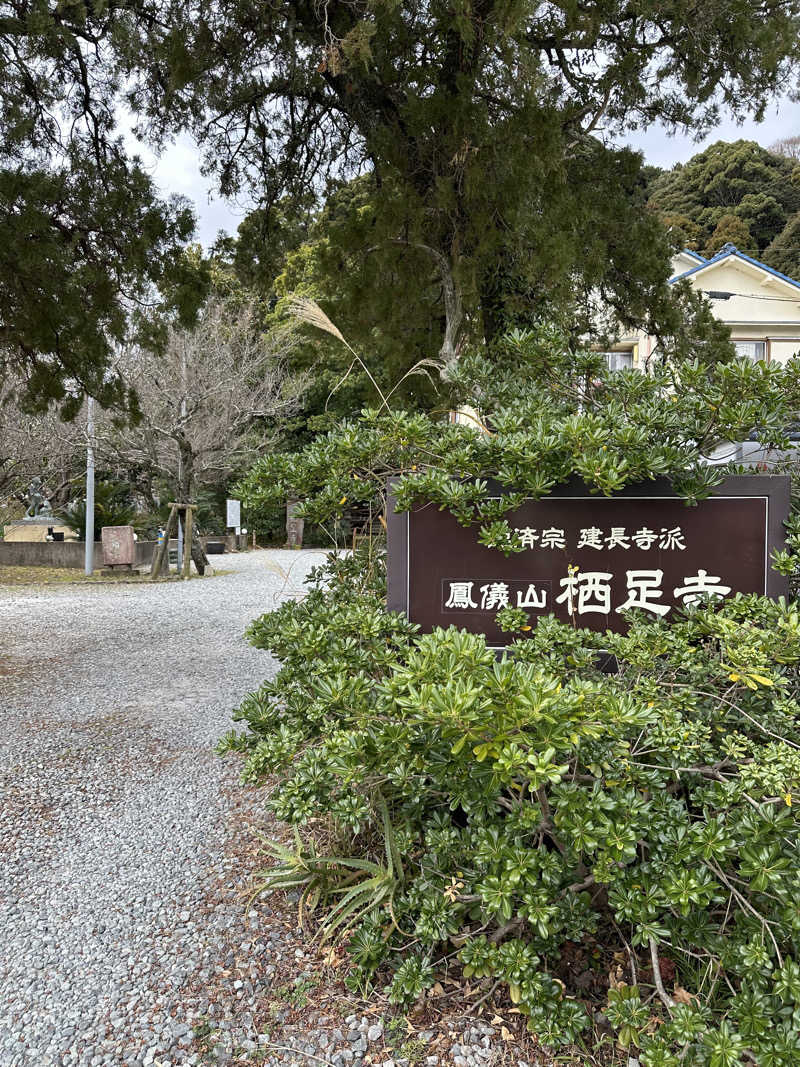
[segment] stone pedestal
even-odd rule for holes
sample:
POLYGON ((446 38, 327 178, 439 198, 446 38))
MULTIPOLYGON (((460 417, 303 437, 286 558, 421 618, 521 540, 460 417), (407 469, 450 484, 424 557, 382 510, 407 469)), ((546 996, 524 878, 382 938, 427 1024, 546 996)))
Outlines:
POLYGON ((77 535, 76 531, 60 522, 52 516, 39 516, 34 518, 25 518, 5 525, 3 531, 4 540, 10 542, 46 542, 50 532, 55 533, 62 532, 65 540, 77 540, 77 535))

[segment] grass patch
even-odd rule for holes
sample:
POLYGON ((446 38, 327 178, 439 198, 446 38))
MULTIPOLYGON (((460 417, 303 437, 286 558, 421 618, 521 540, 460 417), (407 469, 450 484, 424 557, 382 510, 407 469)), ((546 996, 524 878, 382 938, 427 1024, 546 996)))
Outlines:
MULTIPOLYGON (((78 568, 65 568, 34 566, 0 566, 0 584, 14 586, 76 584, 86 584, 110 581, 119 581, 119 578, 101 578, 98 571, 91 577, 87 577, 78 568)), ((128 580, 137 580, 135 575, 127 574, 128 580)))
POLYGON ((385 1027, 385 1032, 388 1043, 394 1046, 404 1037, 408 1034, 408 1021, 405 1015, 399 1015, 393 1017, 386 1022, 385 1027))
POLYGON ((412 1067, 421 1063, 425 1055, 428 1048, 428 1042, 418 1038, 408 1040, 401 1045, 396 1053, 398 1059, 406 1059, 412 1067))
MULTIPOLYGON (((33 566, 0 566, 0 585, 17 587, 30 586, 83 585, 152 584, 149 575, 136 572, 122 571, 113 575, 103 575, 99 567, 92 576, 86 576, 79 568, 64 568, 33 566)), ((194 580, 200 577, 215 577, 233 572, 213 567, 213 574, 202 576, 192 573, 189 580, 194 580)), ((177 581, 182 580, 175 573, 158 578, 156 582, 177 581)))

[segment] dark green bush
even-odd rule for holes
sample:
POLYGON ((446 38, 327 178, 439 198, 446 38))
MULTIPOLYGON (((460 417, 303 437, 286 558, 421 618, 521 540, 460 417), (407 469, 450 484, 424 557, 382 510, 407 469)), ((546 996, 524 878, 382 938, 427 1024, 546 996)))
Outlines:
MULTIPOLYGON (((411 1002, 449 966, 520 1005, 533 1031, 549 1044, 592 1042, 595 1027, 650 1067, 800 1064, 800 882, 796 806, 800 801, 800 616, 794 606, 751 596, 696 607, 669 623, 633 617, 626 635, 598 634, 544 619, 526 637, 524 613, 505 610, 500 621, 512 644, 499 662, 481 639, 454 628, 422 636, 402 617, 385 612, 381 554, 373 548, 327 565, 303 602, 288 604, 252 624, 249 638, 283 663, 278 676, 245 701, 236 716, 246 729, 223 744, 245 752, 247 780, 278 774, 274 810, 296 828, 296 847, 274 846, 274 865, 260 875, 260 888, 298 887, 304 914, 316 910, 320 936, 344 939, 351 958, 350 982, 359 990, 379 981, 397 1004, 411 1002)), ((493 353, 465 354, 449 380, 454 396, 479 407, 485 432, 387 408, 352 418, 292 456, 271 457, 258 464, 240 486, 244 502, 257 509, 298 497, 310 522, 336 522, 353 504, 382 511, 387 477, 398 474, 397 501, 446 508, 486 546, 510 553, 521 549, 507 522, 509 510, 575 476, 601 494, 663 476, 691 503, 707 496, 727 471, 706 462, 716 445, 758 432, 762 440, 781 449, 800 406, 800 361, 774 365, 675 358, 644 373, 609 374, 596 352, 574 351, 555 330, 511 334, 493 353)), ((793 515, 776 567, 796 579, 800 518, 793 515)))
MULTIPOLYGON (((259 461, 235 489, 252 516, 266 515, 289 499, 301 500, 307 531, 323 523, 329 534, 343 529, 354 508, 377 517, 384 511, 387 477, 401 476, 396 492, 402 508, 423 502, 449 511, 463 525, 476 526, 480 543, 510 553, 524 548, 512 532, 506 517, 527 498, 543 498, 556 486, 576 477, 595 492, 610 495, 629 485, 665 477, 689 504, 705 498, 726 475, 740 470, 733 465, 709 465, 708 458, 721 443, 746 439, 755 428, 766 447, 791 449, 787 434, 800 412, 800 358, 783 365, 738 361, 707 366, 700 358, 655 365, 647 375, 638 371, 610 372, 598 352, 570 350, 566 339, 553 329, 511 333, 495 351, 465 357, 451 374, 450 389, 479 405, 488 431, 482 434, 472 425, 451 424, 433 415, 387 409, 365 411, 319 436, 297 453, 272 454, 259 461), (487 494, 488 480, 496 487, 487 494)), ((794 571, 794 560, 782 559, 781 570, 794 571)), ((800 545, 800 520, 791 530, 800 545)))
POLYGON ((283 664, 277 677, 245 700, 236 715, 246 732, 228 736, 223 747, 244 751, 248 781, 279 774, 273 802, 276 813, 299 829, 296 850, 279 849, 279 864, 260 876, 263 889, 298 885, 306 911, 318 906, 321 934, 345 938, 351 958, 350 981, 358 988, 387 981, 391 1000, 408 1004, 457 960, 466 977, 505 989, 543 1041, 555 1045, 588 1039, 591 1026, 610 1027, 619 1045, 637 1051, 646 1067, 757 1065, 783 1067, 800 1062, 800 880, 796 806, 800 801, 800 616, 794 606, 749 595, 690 610, 671 625, 634 618, 627 635, 598 634, 545 619, 498 661, 481 638, 453 628, 420 636, 405 618, 384 610, 381 560, 360 554, 320 569, 304 602, 289 603, 250 626, 250 641, 274 653, 283 664), (601 651, 613 653, 617 672, 603 673, 601 651), (589 964, 571 966, 578 948, 589 964))

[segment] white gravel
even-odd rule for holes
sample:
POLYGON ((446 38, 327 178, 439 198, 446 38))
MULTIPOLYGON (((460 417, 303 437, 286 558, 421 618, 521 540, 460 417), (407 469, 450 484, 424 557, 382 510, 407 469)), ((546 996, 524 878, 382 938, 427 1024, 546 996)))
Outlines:
POLYGON ((212 748, 230 725, 230 711, 243 696, 276 669, 272 658, 244 642, 243 631, 253 618, 300 591, 304 573, 323 559, 322 552, 261 551, 218 558, 221 566, 235 572, 180 584, 0 588, 0 1067, 202 1062, 191 1050, 193 1025, 181 1015, 181 987, 215 969, 215 926, 232 920, 203 914, 210 888, 226 875, 224 856, 236 791, 237 762, 218 758, 212 748))

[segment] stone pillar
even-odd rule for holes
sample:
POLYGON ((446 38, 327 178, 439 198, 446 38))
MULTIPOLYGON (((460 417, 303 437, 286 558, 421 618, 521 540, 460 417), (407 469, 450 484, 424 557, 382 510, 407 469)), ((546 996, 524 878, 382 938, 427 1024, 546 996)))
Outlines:
POLYGON ((302 548, 303 544, 304 520, 296 514, 300 504, 299 500, 293 499, 288 501, 286 511, 287 515, 286 520, 287 539, 286 548, 298 549, 302 548))

